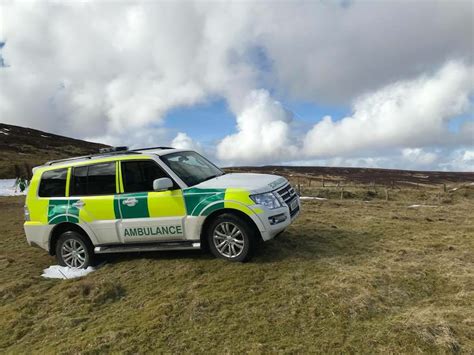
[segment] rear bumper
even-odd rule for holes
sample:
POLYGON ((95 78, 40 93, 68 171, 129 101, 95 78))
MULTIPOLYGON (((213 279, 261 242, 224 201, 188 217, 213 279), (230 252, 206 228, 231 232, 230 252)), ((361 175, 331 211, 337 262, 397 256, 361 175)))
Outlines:
POLYGON ((280 208, 271 210, 261 206, 257 208, 265 212, 257 214, 263 226, 260 230, 262 238, 265 241, 271 240, 285 229, 299 216, 301 209, 301 205, 298 197, 296 197, 298 202, 298 206, 296 210, 291 214, 288 206, 284 206, 280 208), (280 219, 283 215, 285 218, 285 220, 278 223, 271 224, 271 219, 280 219))
POLYGON ((35 222, 25 222, 24 229, 27 241, 30 246, 34 246, 39 247, 49 252, 49 236, 53 226, 49 225, 40 224, 35 222))

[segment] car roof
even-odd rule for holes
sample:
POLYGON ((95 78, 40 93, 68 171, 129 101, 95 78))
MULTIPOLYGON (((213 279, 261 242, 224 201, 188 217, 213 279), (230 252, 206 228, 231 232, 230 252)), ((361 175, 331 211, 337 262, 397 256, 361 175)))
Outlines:
POLYGON ((74 157, 46 162, 45 164, 33 168, 33 172, 39 169, 44 170, 51 170, 74 166, 85 165, 96 163, 103 163, 121 160, 131 160, 143 158, 155 155, 161 156, 176 152, 189 151, 189 149, 179 149, 167 147, 157 147, 153 148, 145 148, 120 151, 113 152, 101 153, 90 155, 74 157))

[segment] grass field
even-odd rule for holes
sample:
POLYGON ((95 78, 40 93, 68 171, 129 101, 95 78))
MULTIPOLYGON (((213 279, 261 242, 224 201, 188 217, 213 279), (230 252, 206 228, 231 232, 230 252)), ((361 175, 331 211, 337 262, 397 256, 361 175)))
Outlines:
POLYGON ((300 218, 280 237, 263 245, 252 262, 241 264, 227 263, 200 252, 151 253, 109 257, 104 267, 82 279, 70 280, 47 280, 40 277, 42 270, 56 262, 44 252, 27 246, 22 229, 22 197, 0 197, 0 353, 48 352, 97 354, 110 351, 129 353, 160 351, 165 352, 224 353, 324 352, 401 353, 431 352, 442 353, 474 353, 474 186, 467 185, 443 196, 433 189, 406 189, 393 195, 389 201, 377 197, 365 202, 367 195, 355 193, 342 200, 328 193, 326 201, 305 200, 300 218), (412 204, 429 205, 408 208, 412 204))

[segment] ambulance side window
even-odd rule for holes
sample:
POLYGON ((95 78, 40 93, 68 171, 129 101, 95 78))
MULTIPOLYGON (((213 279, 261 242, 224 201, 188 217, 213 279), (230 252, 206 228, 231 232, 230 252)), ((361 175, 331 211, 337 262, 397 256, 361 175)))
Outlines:
POLYGON ((76 167, 73 170, 71 188, 71 196, 102 195, 111 195, 116 193, 115 162, 96 164, 86 166, 76 167))
POLYGON ((53 170, 47 171, 42 174, 38 192, 39 197, 64 197, 66 189, 67 169, 59 169, 57 170, 53 170))
POLYGON ((148 192, 153 191, 153 181, 158 178, 169 177, 154 161, 148 160, 142 161, 128 161, 122 162, 122 176, 125 193, 140 192, 148 192))

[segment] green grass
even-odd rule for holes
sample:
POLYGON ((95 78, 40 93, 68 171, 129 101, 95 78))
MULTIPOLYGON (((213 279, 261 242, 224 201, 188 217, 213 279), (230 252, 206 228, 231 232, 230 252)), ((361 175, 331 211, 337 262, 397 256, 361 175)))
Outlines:
POLYGON ((379 198, 365 203, 362 197, 341 200, 305 201, 300 218, 280 237, 263 245, 251 263, 237 264, 222 261, 200 252, 148 253, 109 257, 105 266, 84 278, 73 280, 47 280, 40 277, 42 270, 55 262, 44 251, 27 246, 22 229, 22 198, 0 198, 0 349, 10 353, 33 352, 88 353, 119 352, 130 353, 144 352, 253 353, 295 352, 404 353, 425 352, 448 353, 472 353, 474 349, 474 224, 472 216, 474 202, 472 187, 466 187, 441 197, 431 189, 402 191, 387 202, 379 198), (437 207, 406 208, 415 203, 429 204, 437 207))

